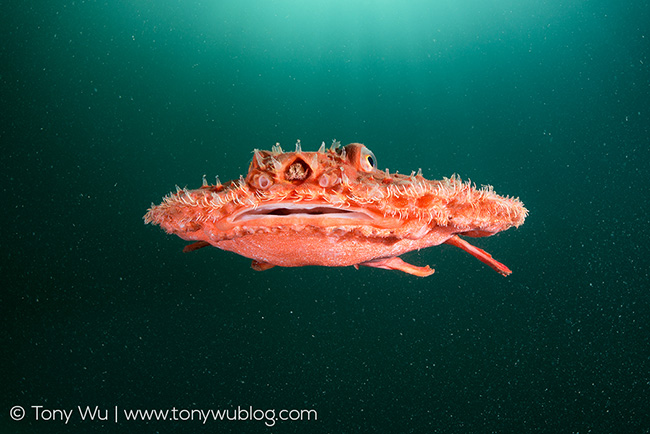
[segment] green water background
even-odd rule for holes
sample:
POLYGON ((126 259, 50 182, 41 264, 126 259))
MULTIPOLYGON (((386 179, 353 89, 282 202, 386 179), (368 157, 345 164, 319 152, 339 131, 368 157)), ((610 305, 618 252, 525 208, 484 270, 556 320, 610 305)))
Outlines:
POLYGON ((5 432, 358 432, 521 433, 646 432, 650 424, 650 362, 647 193, 650 134, 649 14, 647 2, 589 1, 499 2, 278 1, 184 2, 166 1, 6 3, 1 18, 0 178, 2 182, 0 328, 0 431, 5 432), (253 272, 247 259, 212 248, 182 255, 183 242, 141 222, 143 213, 176 185, 198 188, 203 174, 227 180, 245 173, 253 148, 269 148, 278 141, 290 150, 299 138, 305 150, 315 150, 322 141, 362 142, 375 152, 380 167, 407 173, 420 167, 430 180, 455 174, 522 199, 531 213, 523 227, 475 242, 515 272, 505 279, 459 249, 443 246, 404 255, 406 261, 435 268, 437 273, 424 279, 385 270, 311 267, 253 272), (30 411, 21 423, 8 418, 12 405, 74 408, 78 405, 129 408, 314 408, 319 421, 280 422, 270 430, 261 422, 161 422, 155 423, 37 422, 30 411))

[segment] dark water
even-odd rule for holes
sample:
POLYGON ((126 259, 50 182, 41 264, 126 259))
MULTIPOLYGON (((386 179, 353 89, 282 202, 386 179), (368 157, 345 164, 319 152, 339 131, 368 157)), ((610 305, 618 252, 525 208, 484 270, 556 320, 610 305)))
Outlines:
POLYGON ((643 433, 650 427, 650 373, 648 208, 650 117, 648 2, 605 1, 489 2, 292 1, 185 2, 169 1, 97 2, 77 1, 5 5, 2 16, 0 174, 2 182, 0 323, 1 327, 0 431, 4 433, 133 432, 236 432, 643 433), (268 148, 277 141, 290 149, 297 138, 310 151, 323 141, 362 142, 374 151, 381 167, 408 173, 421 167, 428 179, 457 174, 523 200, 531 214, 523 227, 476 241, 515 272, 505 279, 459 249, 443 246, 405 255, 407 261, 437 269, 428 279, 378 269, 318 268, 251 270, 249 260, 213 248, 182 255, 183 242, 141 222, 143 213, 176 185, 198 188, 203 174, 229 179, 245 173, 253 148, 268 148), (270 429, 261 421, 176 421, 150 422, 81 420, 76 406, 127 409, 316 409, 318 421, 279 421, 270 429), (75 410, 69 422, 37 420, 34 407, 75 410), (10 418, 11 407, 24 406, 27 416, 19 423, 10 418))

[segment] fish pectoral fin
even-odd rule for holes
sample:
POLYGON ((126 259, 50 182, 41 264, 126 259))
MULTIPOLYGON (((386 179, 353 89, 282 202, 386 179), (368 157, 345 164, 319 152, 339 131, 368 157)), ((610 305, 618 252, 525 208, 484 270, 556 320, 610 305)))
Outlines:
POLYGON ((183 252, 186 253, 194 251, 211 245, 208 242, 204 241, 199 241, 188 245, 183 248, 183 252))
POLYGON ((270 263, 261 261, 253 260, 251 264, 251 268, 257 271, 264 271, 274 267, 276 266, 270 263))
POLYGON ((472 255, 482 262, 486 264, 502 275, 507 276, 512 273, 508 267, 492 258, 492 256, 487 252, 470 244, 455 234, 444 243, 458 247, 472 255))
MULTIPOLYGON (((416 266, 408 263, 397 257, 391 257, 387 258, 380 258, 357 264, 359 265, 390 270, 397 270, 420 277, 425 277, 433 274, 435 270, 431 269, 428 265, 423 267, 416 266)), ((354 268, 359 268, 356 264, 354 268)))

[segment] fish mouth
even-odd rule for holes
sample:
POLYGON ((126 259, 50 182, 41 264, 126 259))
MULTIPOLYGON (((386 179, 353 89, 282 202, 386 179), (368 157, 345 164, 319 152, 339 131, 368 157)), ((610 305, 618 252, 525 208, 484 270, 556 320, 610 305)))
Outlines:
POLYGON ((253 220, 273 218, 281 218, 303 219, 307 220, 311 218, 318 219, 328 218, 337 219, 344 219, 370 221, 375 220, 375 217, 370 213, 363 210, 339 208, 330 205, 320 204, 275 203, 271 204, 263 205, 245 210, 234 215, 231 219, 233 223, 253 220))

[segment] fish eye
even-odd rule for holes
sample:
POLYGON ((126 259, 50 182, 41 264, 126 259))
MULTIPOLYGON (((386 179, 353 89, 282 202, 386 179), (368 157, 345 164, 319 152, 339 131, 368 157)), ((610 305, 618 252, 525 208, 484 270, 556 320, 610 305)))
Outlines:
POLYGON ((360 157, 360 165, 363 170, 369 172, 377 168, 377 162, 376 158, 373 153, 369 149, 364 146, 361 150, 360 157))

